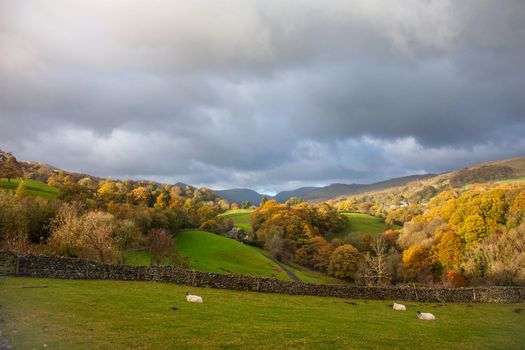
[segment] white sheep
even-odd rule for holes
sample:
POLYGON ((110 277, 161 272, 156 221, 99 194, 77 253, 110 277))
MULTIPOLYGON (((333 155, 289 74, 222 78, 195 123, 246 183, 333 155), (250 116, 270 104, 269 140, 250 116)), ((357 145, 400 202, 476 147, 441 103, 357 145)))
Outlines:
POLYGON ((393 305, 393 309, 397 311, 406 311, 406 306, 401 304, 395 303, 394 301, 393 305))
POLYGON ((429 313, 422 313, 419 311, 417 311, 417 317, 422 320, 436 320, 436 318, 433 314, 429 313))
POLYGON ((188 302, 199 303, 203 303, 203 301, 202 297, 194 295, 191 295, 188 291, 186 294, 186 299, 188 302))

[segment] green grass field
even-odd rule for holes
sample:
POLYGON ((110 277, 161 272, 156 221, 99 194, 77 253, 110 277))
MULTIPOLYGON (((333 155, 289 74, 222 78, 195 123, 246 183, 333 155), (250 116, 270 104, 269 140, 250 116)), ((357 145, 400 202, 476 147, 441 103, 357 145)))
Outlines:
MULTIPOLYGON (((177 250, 183 255, 189 258, 190 267, 197 270, 225 274, 232 273, 273 277, 288 280, 289 276, 276 264, 260 253, 259 249, 251 246, 245 245, 237 241, 208 232, 195 230, 193 231, 183 231, 178 233, 175 237, 177 250)), ((127 264, 134 265, 150 265, 150 256, 149 251, 140 251, 131 253, 126 261, 127 264)))
POLYGON ((3 322, 0 326, 2 333, 15 349, 41 349, 45 346, 49 349, 412 349, 522 349, 525 342, 525 312, 519 313, 512 311, 525 308, 525 304, 502 305, 498 304, 440 304, 406 303, 408 312, 394 312, 389 305, 393 301, 367 301, 322 297, 281 295, 199 288, 150 282, 39 279, 10 277, 2 279, 0 289, 3 322), (414 314, 419 310, 435 313, 437 320, 432 322, 418 320, 414 314), (186 303, 184 295, 186 291, 203 296, 204 304, 186 303), (23 288, 28 286, 47 286, 47 288, 23 288))
POLYGON ((30 195, 42 197, 48 199, 55 199, 58 195, 59 189, 48 185, 44 183, 39 181, 26 179, 27 180, 13 179, 9 182, 5 179, 0 179, 0 188, 4 188, 14 190, 18 187, 20 181, 24 181, 28 194, 30 195))
POLYGON ((271 276, 277 277, 283 279, 287 279, 288 277, 279 266, 261 254, 257 248, 243 244, 237 241, 230 239, 205 231, 184 231, 178 233, 175 237, 178 251, 184 255, 189 257, 190 267, 199 270, 220 273, 234 273, 250 275, 271 276))
POLYGON ((219 216, 221 216, 226 220, 231 218, 234 222, 234 226, 237 227, 241 228, 248 232, 251 231, 251 227, 249 223, 250 216, 253 211, 254 210, 248 209, 238 209, 236 210, 229 210, 224 213, 219 216))
MULTIPOLYGON (((234 240, 204 231, 184 231, 176 234, 176 248, 183 255, 189 257, 190 268, 210 272, 225 274, 230 273, 271 277, 287 280, 292 279, 277 264, 268 258, 269 252, 257 247, 246 245, 234 240)), ((304 282, 336 284, 343 283, 342 281, 294 264, 285 265, 304 282)), ((150 265, 150 254, 148 250, 127 253, 126 264, 137 266, 145 266, 150 265)))
MULTIPOLYGON (((388 227, 381 218, 361 213, 345 212, 341 214, 347 215, 348 222, 346 227, 343 231, 326 235, 329 240, 336 238, 341 239, 359 240, 364 234, 368 234, 374 237, 384 232, 388 227)), ((393 229, 398 229, 401 227, 394 224, 393 229)))

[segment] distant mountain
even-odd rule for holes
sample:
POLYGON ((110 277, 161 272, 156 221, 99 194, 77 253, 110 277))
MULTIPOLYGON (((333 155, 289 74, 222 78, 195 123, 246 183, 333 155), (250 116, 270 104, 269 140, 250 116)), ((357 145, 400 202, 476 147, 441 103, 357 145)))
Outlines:
POLYGON ((341 196, 355 195, 361 193, 381 190, 393 187, 402 186, 410 182, 422 180, 437 176, 434 174, 426 174, 422 175, 414 175, 392 179, 370 184, 333 184, 313 190, 300 196, 304 201, 321 201, 335 198, 341 196))
MULTIPOLYGON (((219 196, 231 202, 240 203, 244 201, 248 201, 252 204, 258 206, 264 194, 259 194, 258 192, 248 189, 230 189, 226 190, 222 190, 212 191, 219 196)), ((272 199, 272 196, 266 195, 267 199, 272 199)))
POLYGON ((276 196, 272 197, 279 202, 284 202, 289 199, 293 197, 300 197, 307 193, 311 192, 317 189, 319 189, 319 187, 302 187, 297 189, 289 191, 285 191, 279 192, 276 196))
POLYGON ((333 184, 322 187, 304 187, 289 191, 283 191, 274 196, 265 195, 249 189, 234 189, 213 191, 218 195, 226 199, 231 202, 239 203, 244 201, 248 201, 254 205, 258 205, 263 195, 270 199, 274 199, 280 202, 284 202, 293 197, 298 197, 306 201, 321 201, 335 198, 340 196, 349 195, 353 195, 365 192, 385 189, 404 185, 409 182, 425 179, 436 176, 435 174, 427 174, 423 175, 415 175, 392 179, 371 184, 333 184))

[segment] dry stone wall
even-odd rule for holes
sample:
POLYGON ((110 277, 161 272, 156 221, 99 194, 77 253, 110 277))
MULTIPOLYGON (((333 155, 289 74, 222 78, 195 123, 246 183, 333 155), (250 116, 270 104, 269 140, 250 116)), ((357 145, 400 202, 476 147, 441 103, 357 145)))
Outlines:
POLYGON ((31 255, 12 256, 8 253, 0 252, 0 262, 9 275, 45 278, 80 279, 97 279, 164 282, 197 287, 204 287, 246 291, 300 295, 326 296, 359 299, 371 299, 430 302, 461 302, 512 303, 525 301, 525 287, 483 287, 461 288, 415 288, 407 286, 399 287, 363 287, 343 285, 326 285, 314 284, 292 281, 284 281, 272 278, 238 275, 224 275, 180 268, 171 266, 146 266, 140 267, 101 263, 80 259, 53 256, 31 255))

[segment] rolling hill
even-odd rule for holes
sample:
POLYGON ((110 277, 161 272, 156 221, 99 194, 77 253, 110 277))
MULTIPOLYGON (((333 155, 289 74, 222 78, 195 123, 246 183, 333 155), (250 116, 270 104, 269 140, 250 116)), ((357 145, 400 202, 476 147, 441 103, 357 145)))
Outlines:
POLYGON ((363 236, 367 234, 374 237, 379 235, 389 228, 396 229, 401 228, 395 224, 392 228, 386 225, 383 219, 378 217, 362 213, 345 212, 344 214, 348 220, 346 228, 340 232, 328 234, 326 238, 330 240, 335 238, 344 240, 348 240, 354 244, 359 244, 363 236))
MULTIPOLYGON (((268 252, 260 248, 243 244, 235 240, 205 231, 195 230, 179 232, 176 236, 176 249, 184 256, 188 257, 190 268, 202 271, 224 274, 234 274, 255 275, 267 277, 273 277, 284 280, 290 280, 291 278, 278 263, 271 258, 268 252)), ((327 284, 340 284, 345 282, 295 264, 290 263, 283 266, 304 282, 327 284)), ((125 263, 136 266, 150 266, 150 255, 148 250, 130 252, 125 263)))
MULTIPOLYGON (((226 238, 210 232, 194 230, 195 231, 183 231, 178 233, 175 238, 177 251, 183 255, 189 258, 189 267, 199 270, 224 274, 233 273, 271 277, 275 277, 283 279, 289 278, 279 266, 260 253, 259 249, 246 245, 234 240, 226 238)), ((132 265, 150 265, 150 256, 148 251, 139 251, 131 254, 126 263, 132 265)))

